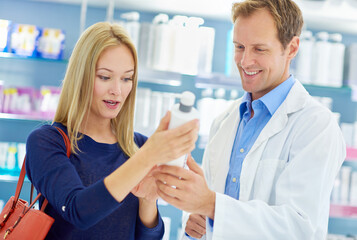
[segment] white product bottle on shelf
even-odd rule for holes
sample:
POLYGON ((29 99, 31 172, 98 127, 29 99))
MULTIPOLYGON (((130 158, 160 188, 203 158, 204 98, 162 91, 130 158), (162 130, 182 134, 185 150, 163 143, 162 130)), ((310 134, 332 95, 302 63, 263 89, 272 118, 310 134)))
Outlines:
POLYGON ((313 61, 312 66, 312 79, 311 83, 313 84, 326 86, 327 84, 328 86, 329 72, 329 61, 330 55, 331 43, 328 42, 329 36, 330 35, 326 32, 320 32, 316 34, 316 38, 317 40, 314 45, 313 61))
POLYGON ((201 99, 197 101, 197 107, 200 114, 200 127, 199 134, 201 138, 200 141, 208 139, 209 132, 211 124, 213 120, 212 111, 212 106, 214 106, 214 101, 215 101, 212 96, 213 96, 213 90, 210 88, 206 88, 208 89, 203 90, 201 95, 202 97, 201 99))
POLYGON ((187 54, 185 53, 188 39, 191 40, 192 37, 189 36, 186 26, 185 26, 187 22, 188 18, 187 16, 179 15, 175 15, 169 22, 169 24, 172 28, 173 30, 172 35, 173 33, 172 42, 172 58, 170 63, 169 64, 169 70, 174 72, 178 72, 180 73, 184 71, 184 63, 186 60, 187 54))
MULTIPOLYGON (((169 129, 175 128, 191 120, 195 119, 199 119, 199 114, 197 110, 193 107, 195 100, 195 96, 192 92, 186 91, 181 94, 180 99, 180 103, 175 104, 171 110, 171 119, 169 125, 169 129)), ((184 167, 186 163, 187 155, 184 155, 180 157, 165 164, 169 165, 174 166, 184 167)))
POLYGON ((357 43, 353 43, 348 46, 348 59, 346 63, 348 66, 348 75, 346 81, 346 85, 347 85, 351 87, 357 86, 357 66, 356 68, 357 62, 357 43))
POLYGON ((313 36, 311 31, 303 31, 301 34, 300 40, 300 44, 298 54, 296 59, 296 63, 295 76, 300 82, 306 84, 310 84, 311 82, 311 73, 312 69, 311 68, 312 64, 313 48, 314 43, 313 36))
POLYGON ((186 74, 193 75, 197 75, 198 72, 199 58, 200 47, 202 39, 200 39, 200 35, 199 28, 204 22, 205 21, 201 18, 197 17, 189 17, 185 25, 186 31, 185 45, 185 49, 181 49, 183 50, 185 56, 182 63, 182 68, 181 73, 186 74))
POLYGON ((152 27, 153 40, 152 65, 151 67, 157 70, 168 71, 169 69, 172 56, 172 39, 173 27, 168 24, 169 18, 167 14, 158 14, 153 21, 153 29, 152 27))
POLYGON ((200 43, 199 51, 198 68, 198 73, 211 73, 212 71, 212 66, 214 49, 215 35, 215 29, 211 27, 204 27, 200 26, 198 30, 199 31, 200 43))
POLYGON ((348 204, 349 200, 350 182, 350 180, 352 168, 348 166, 342 166, 340 172, 341 170, 341 180, 340 199, 342 204, 348 204))
POLYGON ((147 67, 151 66, 152 55, 153 45, 153 36, 152 32, 154 27, 152 23, 146 22, 142 22, 140 25, 139 44, 137 52, 138 52, 138 56, 139 66, 147 68, 147 67))
POLYGON ((220 115, 227 107, 227 100, 225 99, 226 91, 224 88, 219 88, 215 91, 214 96, 215 97, 214 104, 213 113, 214 119, 220 115))
POLYGON ((131 38, 132 42, 133 42, 136 49, 138 49, 139 43, 140 25, 139 21, 140 17, 140 15, 138 12, 134 11, 135 12, 127 12, 120 15, 121 18, 126 20, 125 24, 124 26, 128 33, 131 38))
POLYGON ((338 87, 342 87, 343 83, 344 62, 345 52, 345 46, 342 42, 342 35, 338 33, 334 33, 336 34, 330 34, 331 48, 329 62, 329 75, 328 84, 329 86, 338 87))
POLYGON ((357 172, 355 171, 351 173, 351 177, 350 190, 350 204, 354 206, 357 206, 357 172))

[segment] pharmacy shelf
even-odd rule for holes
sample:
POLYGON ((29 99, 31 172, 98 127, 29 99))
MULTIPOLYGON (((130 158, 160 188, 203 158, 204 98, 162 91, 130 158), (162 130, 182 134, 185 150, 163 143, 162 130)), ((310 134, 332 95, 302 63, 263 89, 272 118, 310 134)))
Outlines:
POLYGON ((207 74, 198 74, 195 78, 195 87, 203 89, 204 88, 215 88, 238 89, 242 89, 241 80, 239 76, 228 76, 224 74, 218 73, 211 73, 207 74))
POLYGON ((151 69, 140 67, 138 70, 138 82, 141 83, 151 83, 161 85, 165 85, 169 86, 178 87, 182 85, 181 78, 182 78, 182 74, 174 72, 164 71, 162 71, 151 69))
MULTIPOLYGON (((18 173, 16 174, 10 175, 4 174, 0 174, 0 181, 7 182, 17 182, 19 177, 18 175, 19 175, 20 170, 13 173, 18 173)), ((27 177, 26 175, 25 180, 25 181, 29 182, 28 178, 27 177)))
POLYGON ((41 116, 36 115, 22 114, 3 113, 2 113, 0 113, 0 119, 18 120, 31 121, 52 121, 48 118, 45 118, 41 116))
POLYGON ((329 219, 328 228, 328 232, 333 234, 350 235, 357 235, 357 219, 355 218, 340 218, 330 217, 329 219))
POLYGON ((68 63, 68 60, 66 59, 51 59, 35 57, 25 56, 17 55, 12 53, 4 52, 0 52, 0 58, 15 59, 33 60, 36 61, 53 62, 57 62, 68 63))
MULTIPOLYGON (((61 3, 65 4, 86 5, 111 9, 117 8, 124 9, 148 12, 162 12, 172 14, 181 14, 195 16, 200 16, 208 18, 226 21, 231 21, 231 11, 232 3, 237 2, 236 0, 222 0, 218 1, 210 0, 209 1, 203 0, 169 0, 171 1, 163 0, 148 1, 146 0, 34 0, 32 1, 53 2, 61 3)), ((307 26, 310 28, 352 33, 356 33, 357 29, 355 25, 357 21, 357 17, 355 13, 357 6, 356 1, 350 0, 323 1, 311 0, 295 0, 301 9, 307 26)))

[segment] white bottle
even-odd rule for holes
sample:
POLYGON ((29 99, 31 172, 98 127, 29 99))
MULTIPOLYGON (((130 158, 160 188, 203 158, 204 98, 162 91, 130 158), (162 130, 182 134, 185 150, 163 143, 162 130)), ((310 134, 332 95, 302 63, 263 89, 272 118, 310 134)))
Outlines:
POLYGON ((169 18, 167 14, 157 14, 153 20, 152 36, 153 40, 153 45, 151 67, 154 69, 168 72, 172 56, 172 31, 173 33, 172 26, 168 25, 169 18))
POLYGON ((206 143, 207 139, 208 141, 208 137, 211 124, 213 120, 212 111, 212 107, 214 106, 213 91, 212 89, 208 88, 202 91, 201 99, 197 101, 197 107, 200 114, 200 128, 199 132, 200 136, 200 140, 201 142, 203 137, 206 143))
POLYGON ((357 206, 357 172, 355 171, 351 173, 351 177, 350 194, 350 204, 354 206, 357 206))
POLYGON ((184 74, 193 75, 197 75, 198 71, 199 54, 201 41, 200 36, 199 28, 204 22, 203 18, 195 17, 189 17, 185 25, 185 33, 184 44, 185 48, 182 51, 184 55, 181 62, 182 68, 180 72, 184 74))
POLYGON ((346 64, 348 67, 348 75, 346 78, 346 85, 353 87, 357 85, 357 70, 356 66, 357 60, 357 43, 353 43, 348 46, 348 61, 347 59, 346 64))
POLYGON ((131 39, 134 44, 135 48, 138 49, 139 43, 140 24, 139 22, 140 16, 140 15, 138 12, 134 11, 132 12, 127 12, 120 15, 121 18, 126 20, 126 22, 124 26, 128 33, 131 39))
POLYGON ((327 32, 319 32, 316 36, 317 40, 314 45, 313 61, 312 68, 312 82, 313 84, 325 86, 328 85, 329 71, 329 63, 331 44, 328 40, 329 36, 327 32))
MULTIPOLYGON (((199 119, 199 114, 197 110, 193 107, 195 100, 195 96, 192 92, 186 91, 181 94, 180 101, 180 103, 175 104, 171 110, 171 119, 169 125, 169 129, 172 129, 177 127, 191 120, 195 119, 199 119)), ((180 157, 165 164, 169 165, 174 166, 184 167, 186 163, 187 155, 184 155, 180 157)))
POLYGON ((224 88, 218 88, 214 93, 215 101, 214 99, 213 111, 212 116, 213 114, 213 119, 214 119, 220 115, 227 107, 227 100, 225 99, 226 91, 224 88))
POLYGON ((314 43, 313 36, 311 31, 303 31, 301 34, 301 39, 298 54, 296 60, 296 68, 295 75, 298 80, 302 83, 306 84, 310 84, 311 82, 311 74, 312 68, 311 70, 313 55, 313 47, 314 43))
POLYGON ((343 83, 344 60, 345 54, 345 46, 342 42, 342 35, 338 33, 334 33, 336 34, 330 34, 331 48, 330 56, 329 61, 329 74, 328 85, 334 87, 342 87, 343 83))
POLYGON ((188 18, 187 16, 180 15, 176 15, 169 21, 169 25, 172 29, 172 56, 171 61, 169 64, 169 71, 181 73, 185 70, 183 65, 186 60, 187 44, 187 37, 190 41, 192 37, 188 37, 187 30, 185 26, 187 22, 188 18))

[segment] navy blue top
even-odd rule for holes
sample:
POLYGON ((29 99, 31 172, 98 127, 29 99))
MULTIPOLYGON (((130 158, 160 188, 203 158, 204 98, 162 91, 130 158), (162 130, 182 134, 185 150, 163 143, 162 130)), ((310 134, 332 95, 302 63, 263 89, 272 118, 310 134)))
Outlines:
MULTIPOLYGON (((67 129, 61 124, 54 122, 53 126, 45 125, 35 130, 29 135, 26 145, 26 169, 28 177, 38 191, 46 197, 49 203, 44 211, 55 219, 54 223, 46 239, 74 239, 78 240, 101 239, 161 239, 164 233, 164 226, 160 214, 158 225, 153 228, 145 228, 138 215, 139 203, 137 198, 131 193, 120 203, 115 200, 105 187, 103 179, 124 163, 128 158, 117 143, 113 144, 98 143, 85 134, 82 139, 77 142, 81 153, 72 155, 68 159, 66 155, 66 148, 63 138, 54 126, 60 127, 67 134, 67 129)), ((138 133, 134 133, 134 141, 140 148, 148 138, 138 133)), ((42 198, 40 202, 40 206, 44 199, 42 198)))

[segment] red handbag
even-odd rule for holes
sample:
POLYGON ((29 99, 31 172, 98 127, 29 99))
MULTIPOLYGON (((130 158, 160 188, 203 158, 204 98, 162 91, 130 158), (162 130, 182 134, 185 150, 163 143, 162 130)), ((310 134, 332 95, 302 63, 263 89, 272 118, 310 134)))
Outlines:
MULTIPOLYGON (((54 219, 43 212, 48 203, 47 199, 45 199, 40 210, 34 209, 33 206, 41 196, 40 192, 32 203, 33 184, 31 187, 31 196, 30 205, 24 200, 19 198, 26 173, 25 165, 26 157, 25 155, 16 189, 15 195, 10 198, 3 209, 0 215, 0 239, 15 240, 37 240, 45 238, 53 223, 54 219)), ((64 139, 67 151, 67 156, 69 157, 71 152, 70 147, 70 142, 67 136, 60 128, 56 127, 64 139)))

